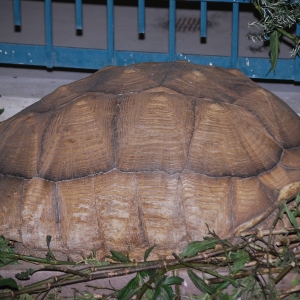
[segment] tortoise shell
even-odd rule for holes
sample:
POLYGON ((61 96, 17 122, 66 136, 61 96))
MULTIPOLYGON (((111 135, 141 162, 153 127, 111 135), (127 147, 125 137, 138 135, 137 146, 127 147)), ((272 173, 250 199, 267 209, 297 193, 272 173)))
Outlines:
POLYGON ((118 67, 106 67, 86 78, 61 87, 11 118, 0 124, 0 234, 29 248, 46 249, 45 236, 52 235, 51 248, 70 255, 86 253, 96 249, 98 257, 104 257, 110 250, 125 251, 129 249, 132 257, 139 259, 145 250, 154 243, 158 244, 155 255, 164 255, 172 251, 180 251, 189 241, 198 240, 207 234, 207 225, 221 237, 229 237, 244 229, 252 227, 267 217, 277 207, 278 195, 273 191, 300 179, 300 118, 282 100, 259 86, 237 70, 208 66, 201 66, 181 61, 166 63, 147 63, 118 67))

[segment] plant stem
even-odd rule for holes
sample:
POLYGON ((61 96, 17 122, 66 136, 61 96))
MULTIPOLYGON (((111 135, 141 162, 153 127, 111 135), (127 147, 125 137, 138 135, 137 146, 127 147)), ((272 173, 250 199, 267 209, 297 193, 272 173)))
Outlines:
POLYGON ((10 258, 13 259, 26 261, 30 262, 46 264, 53 265, 75 265, 78 263, 69 261, 49 260, 37 257, 28 256, 15 253, 11 253, 5 252, 0 251, 0 257, 10 258))
POLYGON ((276 28, 277 31, 283 35, 287 37, 292 41, 293 41, 293 43, 297 45, 298 43, 299 45, 300 41, 299 37, 295 36, 292 35, 282 28, 278 28, 280 27, 276 28))

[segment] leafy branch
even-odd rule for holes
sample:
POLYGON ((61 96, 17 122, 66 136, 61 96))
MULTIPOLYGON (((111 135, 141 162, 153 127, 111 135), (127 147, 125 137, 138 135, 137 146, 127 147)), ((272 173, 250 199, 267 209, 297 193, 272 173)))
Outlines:
POLYGON ((247 36, 254 41, 268 41, 269 43, 271 68, 270 67, 269 73, 272 69, 276 73, 276 68, 278 57, 280 43, 280 39, 283 35, 292 42, 294 46, 291 52, 291 56, 295 57, 296 55, 300 55, 300 37, 289 33, 289 29, 300 22, 300 0, 254 0, 254 5, 260 14, 262 18, 260 21, 255 21, 247 24, 250 27, 262 28, 263 33, 258 35, 251 35, 247 36))

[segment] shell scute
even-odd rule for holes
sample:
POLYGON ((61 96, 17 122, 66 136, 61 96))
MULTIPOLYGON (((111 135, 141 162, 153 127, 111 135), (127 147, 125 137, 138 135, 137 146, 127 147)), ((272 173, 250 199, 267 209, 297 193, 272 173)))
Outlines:
POLYGON ((113 124, 115 112, 115 99, 102 94, 89 93, 77 99, 70 104, 62 107, 54 112, 43 134, 42 149, 39 161, 38 170, 39 176, 51 180, 60 180, 69 179, 86 176, 99 172, 104 172, 110 170, 114 164, 114 143, 113 139, 114 131, 113 124), (100 96, 101 102, 97 101, 100 96))
POLYGON ((244 107, 253 113, 258 120, 266 129, 278 144, 283 148, 287 149, 300 146, 300 135, 298 134, 300 131, 299 116, 295 112, 291 110, 285 102, 281 101, 278 97, 263 89, 257 89, 254 92, 242 98, 236 99, 235 104, 244 107))
POLYGON ((117 168, 123 171, 135 171, 162 170, 168 173, 172 173, 181 172, 186 165, 189 147, 194 125, 193 101, 185 99, 176 95, 167 95, 164 93, 148 93, 132 94, 119 104, 119 116, 116 123, 117 141, 116 150, 117 162, 116 164, 117 168))
POLYGON ((44 114, 34 113, 30 112, 13 119, 7 126, 0 139, 0 150, 1 154, 0 165, 1 174, 17 176, 27 178, 31 178, 37 176, 37 166, 38 160, 41 150, 41 143, 43 131, 42 129, 46 127, 51 114, 51 112, 47 112, 44 114))
POLYGON ((232 179, 229 177, 211 177, 204 175, 188 171, 183 173, 182 178, 182 198, 186 221, 187 231, 192 240, 198 240, 207 234, 207 224, 211 230, 214 230, 222 236, 229 236, 233 233, 232 210, 232 197, 231 193, 232 185, 232 179))
POLYGON ((63 251, 65 249, 62 245, 59 229, 59 213, 56 199, 55 184, 54 182, 48 181, 36 177, 25 182, 22 203, 21 219, 22 223, 21 229, 22 241, 25 246, 31 246, 33 241, 35 242, 35 247, 39 249, 46 249, 46 236, 48 235, 52 237, 51 244, 55 250, 59 250, 63 251))
POLYGON ((223 103, 205 102, 200 102, 196 107, 196 120, 194 134, 192 139, 188 165, 193 171, 212 176, 233 176, 244 177, 255 176, 276 166, 281 156, 282 150, 269 134, 253 115, 243 108, 223 103))
POLYGON ((0 207, 0 231, 2 235, 9 237, 13 240, 22 241, 22 238, 20 232, 21 222, 22 199, 24 184, 24 179, 9 177, 0 175, 1 206, 0 207))

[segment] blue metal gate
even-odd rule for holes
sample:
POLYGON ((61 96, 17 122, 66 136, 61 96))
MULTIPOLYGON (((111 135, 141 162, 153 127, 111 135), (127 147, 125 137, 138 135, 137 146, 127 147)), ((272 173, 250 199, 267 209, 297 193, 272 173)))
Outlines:
MULTIPOLYGON (((176 52, 176 0, 169 0, 169 23, 168 52, 162 53, 135 51, 126 51, 116 50, 114 46, 114 0, 107 0, 107 49, 92 49, 54 46, 52 42, 52 0, 44 0, 45 22, 45 45, 32 45, 5 43, 0 43, 0 63, 7 64, 21 64, 33 66, 45 66, 50 69, 54 67, 68 68, 91 69, 95 70, 107 65, 123 65, 133 63, 138 63, 148 61, 156 61, 158 62, 180 60, 184 59, 197 64, 208 65, 215 65, 227 68, 238 68, 251 78, 278 79, 300 81, 300 61, 299 57, 292 59, 286 59, 282 58, 278 60, 276 75, 272 71, 266 78, 266 74, 270 67, 270 63, 268 58, 243 57, 238 55, 239 17, 239 7, 240 3, 250 3, 252 0, 213 0, 201 1, 200 6, 200 37, 206 37, 207 25, 207 2, 227 2, 232 3, 232 29, 231 52, 231 56, 215 56, 207 55, 181 54, 176 52)), ((145 0, 138 0, 138 30, 142 35, 145 31, 145 0)), ((76 24, 76 30, 82 30, 82 0, 75 0, 76 24)), ((20 0, 13 0, 14 18, 14 26, 21 26, 21 11, 20 0)), ((300 36, 300 25, 297 23, 296 34, 300 36)))

